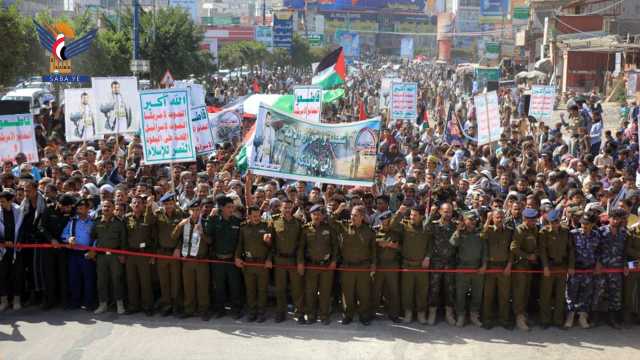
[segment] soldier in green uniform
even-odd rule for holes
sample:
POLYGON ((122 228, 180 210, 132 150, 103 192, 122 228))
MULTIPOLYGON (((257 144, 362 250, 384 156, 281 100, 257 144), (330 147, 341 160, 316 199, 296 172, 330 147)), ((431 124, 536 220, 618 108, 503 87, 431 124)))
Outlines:
MULTIPOLYGON (((184 219, 187 215, 176 205, 175 194, 169 193, 159 199, 163 207, 154 213, 152 207, 152 202, 148 201, 145 216, 145 222, 154 227, 158 237, 158 241, 156 252, 160 255, 172 255, 177 246, 177 239, 172 238, 171 234, 180 221, 184 219)), ((161 295, 160 304, 163 317, 172 313, 177 315, 180 310, 182 267, 181 261, 176 260, 158 259, 156 264, 159 278, 161 295)))
MULTIPOLYGON (((281 213, 273 216, 270 226, 270 231, 273 236, 271 250, 271 257, 276 266, 291 266, 295 267, 297 264, 297 254, 300 243, 300 239, 303 225, 299 220, 293 217, 293 202, 286 198, 281 205, 281 213)), ((284 321, 286 317, 287 307, 287 283, 289 283, 293 304, 295 307, 295 315, 298 320, 303 319, 303 296, 302 277, 296 268, 284 268, 276 267, 274 271, 276 298, 276 310, 275 321, 278 323, 284 321)), ((267 260, 267 265, 271 266, 271 260, 267 260)))
MULTIPOLYGON (((629 272, 629 273, 624 280, 623 318, 625 327, 629 327, 635 322, 632 314, 637 313, 638 304, 633 303, 640 301, 640 273, 636 272, 629 272)), ((640 267, 640 222, 639 222, 631 226, 625 246, 625 254, 629 263, 633 263, 635 267, 640 267)), ((632 268, 630 264, 628 268, 632 268)))
MULTIPOLYGON (((151 279, 151 264, 155 259, 138 256, 128 256, 126 260, 126 273, 127 283, 128 305, 127 314, 133 314, 138 312, 142 308, 145 312, 147 316, 152 316, 154 303, 151 279)), ((127 250, 133 252, 152 252, 155 250, 157 241, 157 232, 155 227, 150 225, 146 220, 144 216, 145 204, 145 199, 139 196, 135 196, 131 202, 132 212, 126 215, 125 222, 128 231, 127 236, 128 247, 127 250)))
MULTIPOLYGON (((401 247, 402 261, 402 269, 415 270, 429 268, 430 262, 430 246, 429 239, 423 222, 425 209, 422 207, 415 207, 410 210, 409 219, 404 220, 409 208, 402 204, 391 220, 391 228, 401 233, 403 238, 401 247)), ((418 320, 422 325, 427 323, 426 317, 427 301, 429 281, 429 274, 425 272, 410 271, 401 273, 401 295, 402 305, 404 309, 404 323, 410 323, 413 318, 413 310, 417 311, 418 320)))
MULTIPOLYGON (((444 270, 455 268, 455 249, 449 241, 451 237, 456 229, 456 224, 452 221, 453 211, 453 206, 449 203, 443 203, 439 208, 440 219, 430 222, 427 227, 427 232, 432 249, 431 254, 431 269, 444 270)), ((453 273, 441 273, 435 272, 431 274, 429 286, 429 296, 430 302, 428 324, 435 324, 437 311, 438 307, 445 306, 445 317, 447 322, 450 326, 454 326, 456 322, 454 315, 455 291, 455 277, 453 273)))
POLYGON ((572 240, 568 229, 560 225, 560 210, 553 210, 547 216, 549 224, 540 230, 540 259, 543 267, 544 275, 541 282, 540 293, 540 319, 542 327, 547 329, 550 325, 552 321, 555 326, 562 328, 565 320, 565 315, 566 300, 565 296, 567 276, 567 270, 570 276, 573 275, 575 266, 575 254, 572 240))
POLYGON ((469 211, 464 214, 463 220, 458 225, 457 229, 450 239, 450 243, 457 248, 457 267, 463 269, 477 269, 477 273, 456 273, 456 307, 457 319, 456 326, 463 327, 465 323, 466 303, 467 292, 471 290, 470 319, 471 323, 476 326, 481 327, 480 316, 480 310, 482 303, 482 297, 484 274, 487 264, 487 248, 485 242, 480 236, 477 225, 479 218, 477 214, 473 211, 469 211))
POLYGON ((261 215, 260 208, 253 206, 248 209, 248 221, 241 226, 239 239, 235 253, 235 263, 238 268, 243 269, 249 315, 247 321, 252 322, 256 321, 260 323, 264 322, 266 318, 265 316, 267 299, 267 291, 269 280, 269 271, 265 264, 267 260, 271 263, 271 248, 272 237, 267 223, 261 221, 261 215))
POLYGON ((242 309, 243 305, 242 296, 242 275, 239 268, 234 265, 233 261, 240 232, 240 228, 241 220, 233 215, 236 209, 232 199, 226 196, 217 197, 218 209, 213 210, 211 215, 205 220, 205 227, 206 233, 212 244, 212 258, 214 259, 229 262, 213 264, 212 269, 214 274, 215 296, 215 305, 216 317, 220 318, 225 315, 225 307, 229 293, 229 297, 231 304, 231 314, 234 319, 238 319, 242 317, 242 309))
MULTIPOLYGON (((371 310, 371 274, 375 272, 376 246, 375 233, 364 222, 366 211, 365 206, 355 206, 351 211, 351 220, 347 222, 330 221, 338 235, 340 255, 343 267, 361 269, 370 269, 371 273, 367 271, 342 271, 341 285, 342 289, 344 313, 342 324, 347 325, 352 322, 356 307, 356 297, 358 302, 358 313, 360 322, 366 326, 370 324, 371 310)), ((343 202, 334 213, 339 215, 347 206, 343 202)))
MULTIPOLYGON (((511 245, 511 251, 514 257, 513 268, 519 270, 530 270, 537 263, 539 251, 539 233, 536 222, 539 213, 535 209, 527 208, 522 213, 524 219, 523 223, 517 226, 514 235, 511 245)), ((526 313, 531 287, 531 273, 514 273, 512 277, 513 281, 513 305, 516 318, 516 325, 520 330, 529 331, 526 313)))
MULTIPOLYGON (((97 265, 97 284, 99 301, 99 305, 94 314, 101 314, 107 311, 108 298, 110 286, 113 290, 113 294, 116 301, 118 314, 125 314, 123 277, 125 260, 124 256, 117 256, 107 251, 108 252, 96 254, 90 251, 90 257, 96 257, 97 265)), ((117 219, 114 215, 114 204, 112 200, 103 200, 101 205, 102 209, 101 217, 97 219, 91 232, 91 237, 94 241, 94 246, 109 249, 124 249, 127 245, 127 235, 126 228, 123 222, 117 219)))
POLYGON ((210 275, 208 263, 189 261, 195 259, 199 260, 208 258, 211 242, 210 238, 205 235, 201 217, 201 201, 196 199, 189 204, 189 217, 182 220, 175 228, 172 233, 172 240, 177 242, 177 246, 174 252, 174 257, 180 257, 188 259, 183 262, 182 271, 182 278, 184 289, 184 311, 179 317, 186 318, 195 315, 196 309, 204 322, 210 320, 209 307, 210 303, 209 292, 210 275))
MULTIPOLYGON (((376 238, 376 243, 378 247, 376 252, 377 256, 376 269, 395 269, 400 268, 400 261, 401 233, 391 230, 391 220, 392 212, 387 210, 379 216, 381 224, 377 229, 376 238)), ((399 323, 400 307, 399 280, 399 273, 394 271, 378 271, 374 274, 373 291, 373 309, 377 309, 379 306, 384 295, 387 316, 395 323, 399 323)))
POLYGON ((481 236, 486 242, 488 252, 487 257, 487 268, 490 270, 502 270, 502 273, 486 273, 483 298, 483 321, 485 328, 490 329, 492 327, 496 290, 498 297, 498 312, 500 325, 506 328, 510 328, 509 319, 510 305, 512 255, 510 251, 510 247, 513 235, 513 229, 506 227, 504 221, 504 211, 499 209, 492 212, 484 226, 481 236))
POLYGON ((306 270, 304 281, 305 285, 304 305, 307 318, 305 323, 312 324, 316 322, 317 314, 324 325, 330 324, 330 305, 334 271, 336 267, 338 248, 337 236, 331 226, 324 221, 324 208, 320 205, 315 205, 310 209, 311 221, 303 227, 301 241, 298 251, 298 269, 304 273, 306 264, 315 268, 306 270), (318 304, 319 302, 319 312, 316 314, 318 304))

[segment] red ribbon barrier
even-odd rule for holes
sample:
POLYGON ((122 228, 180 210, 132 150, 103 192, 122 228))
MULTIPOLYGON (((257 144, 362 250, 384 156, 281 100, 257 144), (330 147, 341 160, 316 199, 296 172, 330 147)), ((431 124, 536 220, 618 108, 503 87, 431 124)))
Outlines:
MULTIPOLYGON (((208 259, 200 259, 180 257, 144 252, 137 252, 118 249, 114 249, 77 245, 61 244, 57 245, 51 244, 19 244, 12 246, 7 246, 3 243, 0 243, 0 247, 8 248, 13 247, 21 249, 65 249, 85 251, 93 251, 97 253, 106 253, 125 256, 135 256, 166 260, 175 260, 189 262, 220 264, 229 264, 234 265, 235 261, 208 259)), ((393 268, 376 268, 375 272, 413 272, 436 273, 478 273, 478 269, 473 268, 451 269, 433 269, 419 268, 415 269, 393 268)), ((370 267, 359 268, 338 267, 332 270, 347 272, 371 272, 370 267)), ((532 270, 512 269, 510 273, 522 273, 543 274, 544 270, 532 270)), ((624 273, 625 269, 611 268, 602 268, 600 273, 624 273)), ((316 266, 304 265, 305 270, 320 270, 329 271, 328 266, 316 266)), ((290 269, 297 270, 297 265, 279 265, 273 264, 273 268, 290 269)), ((590 274, 596 271, 593 269, 576 269, 575 274, 590 274)), ((486 274, 499 273, 503 273, 504 269, 488 269, 483 272, 486 274)), ((256 263, 244 262, 244 266, 261 267, 265 267, 264 263, 256 263)), ((549 270, 553 274, 560 274, 567 273, 567 270, 549 270)), ((627 270, 631 273, 640 272, 640 268, 627 270)))

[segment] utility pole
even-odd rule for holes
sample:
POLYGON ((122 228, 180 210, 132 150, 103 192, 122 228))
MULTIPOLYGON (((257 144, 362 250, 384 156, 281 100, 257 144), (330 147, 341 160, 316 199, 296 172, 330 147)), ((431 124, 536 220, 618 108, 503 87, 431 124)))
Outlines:
POLYGON ((263 0, 262 5, 262 24, 263 26, 266 25, 266 0, 263 0))
POLYGON ((140 28, 139 19, 140 14, 139 11, 139 0, 133 0, 133 57, 132 55, 133 60, 140 60, 140 51, 139 26, 140 28))

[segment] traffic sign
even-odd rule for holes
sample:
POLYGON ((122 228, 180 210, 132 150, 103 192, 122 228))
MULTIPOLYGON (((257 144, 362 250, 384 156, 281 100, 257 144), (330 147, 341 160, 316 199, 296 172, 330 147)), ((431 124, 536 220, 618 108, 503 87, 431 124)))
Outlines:
POLYGON ((130 61, 130 70, 135 73, 148 73, 150 70, 150 61, 148 60, 135 60, 135 59, 130 61))
POLYGON ((167 87, 172 87, 175 81, 170 71, 167 69, 160 82, 161 85, 166 88, 167 87))

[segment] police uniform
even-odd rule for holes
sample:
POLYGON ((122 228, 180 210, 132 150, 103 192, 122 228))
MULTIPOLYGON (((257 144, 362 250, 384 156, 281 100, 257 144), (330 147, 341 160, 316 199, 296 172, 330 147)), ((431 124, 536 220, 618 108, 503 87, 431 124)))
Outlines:
MULTIPOLYGON (((540 259, 544 268, 548 268, 552 274, 548 277, 544 276, 541 281, 540 294, 540 320, 543 326, 549 326, 553 321, 553 325, 560 326, 564 323, 565 315, 566 270, 575 268, 575 254, 570 236, 570 232, 567 228, 561 227, 557 230, 552 229, 551 226, 546 226, 540 232, 540 259)), ((548 216, 548 220, 555 221, 559 218, 559 210, 554 210, 548 216)))
MULTIPOLYGON (((485 326, 490 327, 494 317, 495 297, 497 291, 498 305, 498 316, 500 324, 506 328, 509 324, 511 281, 511 275, 505 275, 504 272, 496 273, 490 272, 485 275, 483 302, 483 321, 485 326)), ((487 270, 503 270, 513 262, 513 256, 510 247, 514 231, 510 228, 503 226, 500 230, 494 224, 481 233, 481 237, 486 241, 487 251, 487 270)))
MULTIPOLYGON (((207 263, 197 262, 188 260, 197 260, 208 259, 211 242, 210 238, 204 234, 202 220, 194 224, 191 219, 184 224, 176 226, 172 234, 173 241, 177 242, 177 249, 181 257, 188 259, 183 262, 182 271, 182 279, 184 290, 184 312, 181 317, 193 316, 197 310, 201 314, 204 320, 208 320, 208 315, 210 303, 209 291, 210 279, 209 267, 207 263)), ((200 200, 195 200, 189 206, 189 208, 200 207, 200 200)))
MULTIPOLYGON (((108 251, 104 253, 98 253, 96 257, 97 267, 97 284, 99 301, 102 305, 108 302, 109 288, 113 289, 113 293, 115 300, 121 302, 124 298, 124 291, 123 278, 124 266, 119 261, 118 256, 108 251)), ((94 241, 96 247, 111 249, 123 249, 127 247, 127 236, 125 224, 114 216, 108 220, 103 217, 97 219, 92 230, 91 237, 94 241)), ((124 308, 118 310, 123 313, 124 308)))
POLYGON ((276 267, 274 271, 276 298, 276 320, 283 320, 287 310, 287 280, 289 283, 291 295, 297 318, 303 317, 303 296, 302 277, 295 268, 297 264, 297 256, 303 226, 299 220, 293 217, 287 221, 281 214, 273 215, 270 225, 270 231, 272 235, 272 239, 271 256, 276 267), (279 266, 287 266, 288 268, 277 267, 279 266))
MULTIPOLYGON (((636 272, 630 272, 628 276, 625 278, 624 285, 624 320, 626 324, 631 324, 633 321, 633 313, 638 313, 639 302, 640 284, 640 273, 636 272)), ((627 241, 625 252, 627 261, 631 262, 640 263, 640 225, 634 224, 630 231, 630 235, 627 241)))
MULTIPOLYGON (((471 269, 476 270, 482 267, 486 267, 487 249, 485 242, 480 236, 479 232, 475 230, 470 231, 464 230, 456 230, 450 239, 450 243, 457 249, 457 268, 464 269, 471 269)), ((468 291, 471 290, 471 302, 469 307, 472 321, 475 325, 481 325, 479 321, 479 315, 482 303, 482 294, 484 282, 484 274, 476 273, 456 273, 456 311, 458 318, 457 325, 463 327, 466 309, 466 299, 468 291)), ((463 216, 477 220, 476 214, 469 212, 463 216)))
MULTIPOLYGON (((172 311, 177 314, 181 305, 182 265, 180 261, 176 260, 157 259, 156 263, 160 285, 160 304, 164 315, 168 315, 172 311)), ((171 234, 180 221, 187 216, 177 205, 174 211, 171 215, 166 213, 164 209, 160 209, 154 213, 150 207, 147 207, 145 215, 145 222, 154 227, 157 234, 157 241, 156 254, 167 256, 171 256, 178 245, 178 239, 172 238, 171 234)), ((175 196, 172 194, 167 194, 160 199, 161 204, 167 201, 175 201, 175 196)))
MULTIPOLYGON (((126 270, 128 305, 128 313, 134 313, 143 309, 149 316, 152 313, 154 304, 153 293, 151 278, 151 269, 150 258, 139 256, 128 256, 126 260, 126 270)), ((157 232, 155 227, 150 225, 145 219, 143 214, 137 216, 133 213, 128 213, 125 218, 125 222, 127 227, 127 238, 128 246, 127 250, 131 252, 154 252, 156 247, 157 239, 157 232)))
MULTIPOLYGON (((364 223, 358 226, 353 225, 350 221, 348 222, 330 221, 338 235, 340 255, 342 265, 347 268, 362 269, 369 269, 375 264, 376 254, 376 244, 375 233, 364 223)), ((358 302, 359 318, 363 324, 368 325, 370 320, 371 312, 371 274, 367 271, 344 271, 341 275, 341 284, 343 296, 344 317, 343 324, 348 324, 353 318, 356 307, 356 297, 358 302)))
MULTIPOLYGON (((304 282, 305 286, 304 305, 307 322, 311 324, 316 321, 317 315, 324 324, 329 324, 331 296, 333 283, 334 270, 327 269, 329 265, 337 260, 338 248, 338 243, 336 233, 328 223, 323 223, 316 225, 309 223, 303 226, 301 241, 298 253, 298 264, 304 264, 315 269, 305 269, 304 282)), ((310 211, 323 211, 322 207, 314 206, 310 211)))
POLYGON ((231 303, 231 308, 234 318, 239 318, 243 307, 242 292, 243 283, 241 271, 233 264, 233 260, 239 238, 240 230, 241 220, 233 216, 226 219, 219 215, 207 218, 205 222, 206 233, 212 244, 211 257, 216 260, 226 261, 223 263, 216 263, 212 265, 212 270, 214 275, 215 297, 215 309, 218 313, 218 317, 222 316, 225 312, 225 307, 228 297, 231 303), (227 287, 229 290, 229 296, 227 296, 227 287))
MULTIPOLYGON (((536 226, 528 227, 524 223, 516 227, 512 243, 510 248, 514 258, 513 267, 514 270, 531 270, 537 262, 537 260, 529 260, 528 257, 532 255, 539 256, 539 231, 536 226)), ((532 277, 530 273, 523 273, 517 272, 512 275, 513 293, 513 305, 517 323, 519 328, 523 330, 528 330, 526 323, 526 314, 531 288, 532 277)), ((525 209, 522 214, 526 218, 537 218, 538 212, 533 209, 525 209)))
MULTIPOLYGON (((577 273, 568 277, 566 295, 568 317, 572 320, 565 323, 565 327, 569 327, 573 322, 572 315, 578 313, 583 321, 584 327, 588 327, 586 320, 587 314, 591 309, 594 297, 594 275, 590 273, 577 273)), ((602 238, 600 233, 594 228, 588 235, 580 228, 571 231, 575 254, 575 270, 593 270, 599 262, 600 248, 602 245, 602 238)), ((595 222, 595 219, 590 219, 586 213, 581 221, 595 222)))
MULTIPOLYGON (((397 321, 400 313, 399 273, 395 271, 378 271, 374 274, 373 289, 373 297, 372 302, 374 310, 379 308, 383 295, 385 300, 386 313, 392 321, 397 321)), ((376 251, 377 258, 376 263, 376 270, 387 269, 400 269, 401 251, 400 247, 396 248, 387 247, 386 245, 392 243, 401 245, 402 235, 400 232, 382 226, 377 230, 376 237, 376 241, 378 248, 376 251)), ((393 215, 388 211, 379 216, 381 221, 388 219, 393 215)))
POLYGON ((247 263, 243 268, 244 278, 249 316, 249 321, 254 321, 263 322, 265 317, 267 298, 267 289, 269 281, 269 274, 268 269, 264 267, 264 262, 271 259, 270 247, 264 240, 264 236, 270 232, 267 223, 263 222, 256 224, 247 222, 241 225, 239 238, 235 253, 235 259, 241 259, 247 263))
MULTIPOLYGON (((391 226, 393 230, 398 231, 402 234, 402 244, 401 248, 402 262, 402 268, 409 270, 417 270, 422 269, 422 262, 431 256, 431 251, 429 237, 423 224, 415 225, 408 219, 403 220, 403 215, 399 214, 395 214, 392 218, 391 226)), ((429 284, 429 274, 425 272, 409 271, 401 274, 401 296, 402 306, 405 311, 405 322, 410 322, 414 309, 423 318, 427 308, 427 303, 429 284)))
MULTIPOLYGON (((610 323, 616 327, 618 321, 617 317, 623 308, 623 288, 624 275, 620 271, 619 273, 605 273, 600 275, 596 283, 596 294, 595 296, 597 309, 608 312, 610 323)), ((601 247, 600 260, 602 267, 622 270, 626 264, 625 246, 629 235, 625 226, 620 226, 614 236, 610 224, 600 228, 599 230, 604 240, 601 247)), ((617 208, 612 211, 618 211, 617 208)))

